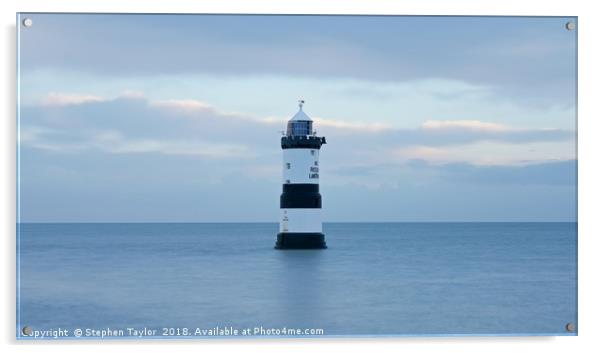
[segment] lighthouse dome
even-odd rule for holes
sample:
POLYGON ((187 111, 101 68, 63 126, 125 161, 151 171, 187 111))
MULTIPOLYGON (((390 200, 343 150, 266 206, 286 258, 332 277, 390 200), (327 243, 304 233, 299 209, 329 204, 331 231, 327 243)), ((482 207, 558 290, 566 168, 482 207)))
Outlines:
POLYGON ((298 121, 312 121, 312 119, 302 110, 302 106, 300 106, 299 111, 289 120, 298 121))
POLYGON ((288 121, 287 128, 287 136, 305 136, 312 135, 312 125, 313 123, 311 119, 303 110, 304 101, 299 99, 299 111, 288 121))

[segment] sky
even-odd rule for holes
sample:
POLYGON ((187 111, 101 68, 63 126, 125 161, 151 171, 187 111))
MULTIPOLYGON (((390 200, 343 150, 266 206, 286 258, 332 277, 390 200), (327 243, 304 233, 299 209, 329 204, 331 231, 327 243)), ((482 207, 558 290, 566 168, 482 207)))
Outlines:
POLYGON ((566 31, 565 23, 575 18, 544 17, 281 16, 210 15, 21 14, 33 20, 32 27, 19 26, 18 63, 19 219, 24 222, 277 222, 282 179, 280 137, 288 119, 296 113, 298 98, 306 101, 304 109, 328 143, 322 147, 320 181, 324 222, 364 221, 576 221, 576 31, 566 31))

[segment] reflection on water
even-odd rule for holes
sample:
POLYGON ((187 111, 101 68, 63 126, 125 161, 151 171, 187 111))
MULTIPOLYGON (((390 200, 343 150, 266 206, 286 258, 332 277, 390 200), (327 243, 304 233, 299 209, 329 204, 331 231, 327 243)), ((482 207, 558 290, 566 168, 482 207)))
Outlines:
POLYGON ((323 258, 326 254, 324 250, 288 250, 284 251, 277 251, 276 257, 278 265, 276 277, 281 279, 279 289, 274 295, 274 304, 278 309, 279 316, 278 321, 285 322, 295 322, 300 327, 319 327, 324 321, 322 316, 325 311, 323 306, 327 301, 324 295, 326 279, 324 275, 323 264, 323 258))

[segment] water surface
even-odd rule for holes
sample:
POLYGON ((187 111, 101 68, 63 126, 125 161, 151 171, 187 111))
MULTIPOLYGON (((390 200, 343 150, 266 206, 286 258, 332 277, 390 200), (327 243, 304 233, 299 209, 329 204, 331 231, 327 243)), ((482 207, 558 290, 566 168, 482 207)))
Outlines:
POLYGON ((275 223, 203 224, 187 223, 27 223, 18 225, 18 327, 29 326, 35 329, 74 328, 177 327, 253 327, 322 328, 325 335, 349 335, 568 334, 564 325, 577 322, 576 269, 577 223, 328 223, 324 225, 328 250, 274 250, 273 246, 278 227, 275 223))

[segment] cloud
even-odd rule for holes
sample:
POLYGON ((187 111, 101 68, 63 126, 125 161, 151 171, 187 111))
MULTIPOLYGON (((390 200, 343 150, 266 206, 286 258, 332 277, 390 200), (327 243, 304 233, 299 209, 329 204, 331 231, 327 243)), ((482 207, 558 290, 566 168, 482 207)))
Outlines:
POLYGON ((440 171, 441 177, 452 183, 485 184, 550 185, 576 185, 577 179, 577 161, 573 159, 564 161, 550 161, 546 163, 539 163, 526 165, 504 166, 477 166, 467 163, 452 163, 436 167, 440 171))
POLYGON ((480 120, 428 120, 422 124, 421 128, 427 130, 437 130, 454 129, 469 130, 491 132, 502 132, 511 130, 512 129, 504 125, 495 123, 479 121, 480 120))
POLYGON ((327 16, 148 15, 118 16, 107 14, 32 14, 37 27, 21 32, 19 65, 21 69, 20 144, 21 220, 146 221, 169 220, 194 221, 274 220, 277 209, 281 168, 280 131, 285 128, 289 97, 307 96, 316 112, 315 126, 328 139, 321 157, 326 220, 575 220, 575 184, 569 172, 575 155, 575 56, 576 34, 563 29, 566 18, 497 17, 327 16), (124 87, 147 90, 151 99, 136 91, 118 92, 124 87), (88 95, 76 93, 45 95, 49 92, 92 92, 88 95))
POLYGON ((482 141, 501 141, 521 143, 525 143, 537 141, 555 141, 570 140, 575 138, 573 131, 551 128, 521 128, 498 123, 475 120, 428 120, 422 124, 419 130, 424 134, 425 140, 430 137, 431 143, 436 144, 434 140, 438 139, 443 144, 461 144, 466 143, 468 139, 475 142, 482 141))
POLYGON ((224 143, 211 143, 200 140, 181 140, 142 138, 127 138, 121 133, 115 130, 99 131, 92 133, 83 132, 77 139, 68 140, 64 142, 60 141, 60 131, 33 126, 29 126, 22 129, 20 142, 27 146, 48 151, 62 153, 83 153, 93 151, 99 151, 114 154, 128 154, 151 153, 167 155, 194 156, 208 158, 253 158, 256 154, 243 144, 224 143))
MULTIPOLYGON (((52 98, 52 111, 48 110, 48 98, 43 99, 38 106, 23 107, 22 111, 19 138, 23 146, 56 153, 84 153, 88 151, 99 151, 112 154, 137 154, 144 153, 187 156, 203 158, 252 158, 256 153, 249 146, 236 139, 224 139, 228 126, 221 123, 231 120, 231 116, 218 112, 206 103, 193 100, 147 100, 141 92, 126 91, 115 98, 105 98, 83 94, 76 95, 70 94, 53 93, 47 96, 52 98)), ((248 123, 249 119, 245 117, 238 125, 251 130, 248 123)))
POLYGON ((64 15, 48 14, 34 14, 44 26, 22 34, 20 61, 24 69, 86 72, 115 77, 205 73, 228 79, 232 76, 267 75, 306 77, 365 79, 380 82, 396 82, 437 77, 463 81, 490 86, 497 93, 531 104, 545 107, 553 104, 574 105, 574 98, 576 34, 567 33, 563 28, 566 18, 532 18, 510 17, 501 18, 431 17, 309 16, 253 16, 219 15, 172 16, 138 15, 134 22, 129 16, 77 14, 64 15), (398 39, 396 44, 390 41, 391 34, 398 39), (111 28, 106 27, 107 20, 111 22, 111 28))
MULTIPOLYGON (((381 132, 384 131, 394 129, 390 124, 378 122, 368 122, 346 121, 334 119, 330 119, 313 116, 312 119, 314 127, 320 129, 320 131, 326 131, 340 134, 369 133, 381 132)), ((274 126, 285 127, 287 122, 291 117, 277 117, 269 116, 267 117, 253 119, 258 122, 259 122, 274 126)))
POLYGON ((169 100, 165 100, 151 101, 148 104, 154 107, 162 108, 171 109, 183 112, 188 113, 196 112, 204 110, 209 110, 213 109, 209 104, 196 100, 191 99, 185 100, 180 100, 173 99, 169 100))
POLYGON ((119 97, 126 98, 136 99, 140 99, 144 98, 144 93, 140 91, 134 90, 125 90, 120 93, 119 97))
POLYGON ((20 129, 18 138, 20 143, 31 143, 41 139, 43 134, 50 134, 55 132, 56 130, 45 127, 36 126, 28 125, 24 125, 26 126, 20 129))
POLYGON ((530 164, 514 165, 477 165, 465 162, 432 163, 423 159, 410 159, 402 167, 390 160, 379 164, 360 166, 343 166, 332 171, 337 174, 337 182, 340 175, 358 175, 371 182, 366 184, 355 183, 372 189, 373 184, 382 185, 389 185, 393 188, 400 188, 406 184, 413 185, 430 185, 442 183, 461 186, 462 185, 558 185, 575 186, 577 174, 577 161, 573 159, 558 161, 542 161, 530 164))
POLYGON ((115 153, 157 153, 171 155, 182 155, 199 156, 213 158, 230 158, 234 157, 241 158, 251 158, 255 155, 245 146, 225 144, 216 145, 208 143, 184 141, 168 141, 146 140, 132 140, 119 145, 108 148, 107 151, 115 153))
MULTIPOLYGON (((288 117, 265 117, 224 111, 209 101, 182 99, 151 99, 139 93, 124 94, 94 102, 49 106, 41 103, 20 106, 19 132, 22 199, 25 211, 23 219, 52 220, 200 220, 214 221, 226 214, 237 220, 269 220, 276 211, 281 173, 280 133, 288 117), (262 199, 253 216, 244 209, 242 200, 262 199), (103 206, 102 210, 92 207, 81 208, 82 203, 103 206), (49 202, 40 205, 40 195, 49 202)), ((316 126, 328 141, 321 154, 322 185, 328 194, 329 209, 343 219, 356 216, 363 220, 378 219, 399 220, 399 209, 406 207, 403 220, 438 215, 450 218, 448 208, 442 206, 434 214, 432 204, 444 199, 456 203, 458 195, 471 194, 472 206, 465 209, 464 216, 482 210, 482 194, 497 200, 513 192, 520 193, 520 202, 514 199, 499 210, 495 219, 504 219, 505 210, 523 202, 523 212, 513 212, 528 219, 535 195, 543 200, 564 200, 562 204, 545 201, 547 219, 569 216, 574 188, 574 132, 561 130, 519 128, 490 121, 432 119, 412 129, 401 129, 379 124, 375 116, 371 122, 346 123, 343 119, 315 118, 316 126), (380 205, 365 211, 356 209, 355 196, 366 205, 380 205)))
MULTIPOLYGON (((58 153, 80 153, 91 150, 114 154, 138 154, 143 153, 186 156, 201 158, 218 158, 261 159, 265 162, 279 154, 279 131, 284 129, 289 117, 259 116, 224 111, 209 102, 195 99, 149 99, 141 92, 126 91, 115 97, 109 98, 83 94, 69 94, 53 93, 52 97, 77 97, 82 99, 63 99, 67 104, 53 106, 53 110, 49 111, 45 99, 37 105, 23 107, 20 140, 25 146, 58 153)), ((314 125, 320 134, 327 136, 329 155, 336 156, 334 165, 355 165, 359 160, 374 164, 392 160, 399 165, 418 159, 437 164, 464 162, 476 165, 506 165, 529 164, 552 160, 564 160, 574 158, 574 132, 557 129, 535 129, 521 128, 489 121, 469 120, 430 119, 413 129, 395 128, 376 119, 370 122, 348 122, 343 120, 314 117, 314 125)))
POLYGON ((89 103, 102 102, 107 100, 102 97, 93 95, 79 94, 60 93, 54 92, 50 92, 42 101, 42 105, 53 106, 58 106, 75 105, 89 103))
POLYGON ((376 135, 382 140, 397 141, 396 145, 407 146, 451 146, 466 145, 484 141, 517 144, 536 142, 570 141, 575 139, 575 133, 569 130, 546 128, 518 128, 496 123, 474 120, 443 120, 437 121, 429 120, 416 129, 390 129, 376 135))
POLYGON ((416 160, 421 160, 433 165, 440 165, 454 163, 466 163, 477 166, 515 166, 571 160, 576 158, 575 146, 573 142, 560 140, 561 141, 543 141, 512 143, 500 141, 479 141, 464 145, 433 146, 423 145, 400 147, 394 148, 386 157, 399 163, 406 163, 416 160))
POLYGON ((393 157, 398 161, 400 160, 404 162, 416 160, 420 160, 427 161, 431 163, 447 163, 458 157, 446 149, 442 148, 427 146, 410 146, 406 147, 403 147, 396 149, 392 152, 393 157))
POLYGON ((255 155, 247 146, 227 143, 209 143, 198 140, 181 140, 138 138, 125 138, 119 131, 103 131, 92 136, 84 145, 86 148, 95 149, 110 153, 121 154, 154 153, 169 155, 195 156, 211 158, 251 158, 255 155))
POLYGON ((364 133, 380 132, 393 129, 393 127, 389 124, 376 122, 372 123, 352 122, 314 117, 316 118, 312 118, 316 126, 320 126, 322 128, 330 129, 334 129, 345 132, 364 133))

